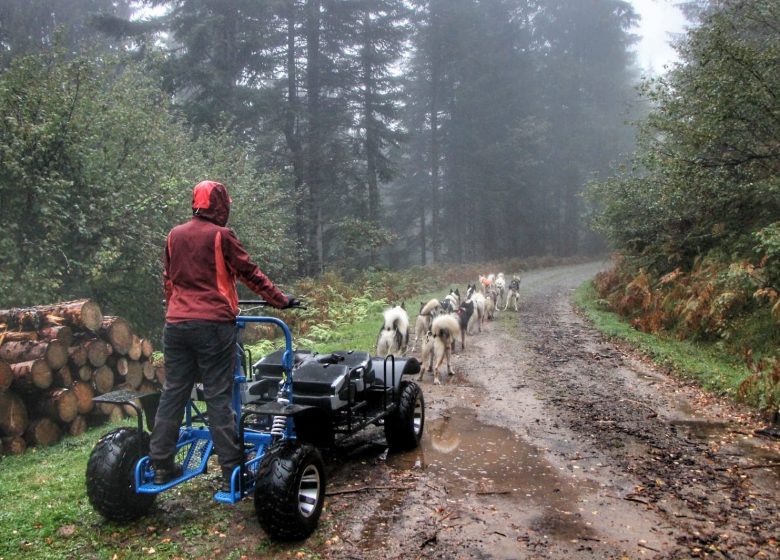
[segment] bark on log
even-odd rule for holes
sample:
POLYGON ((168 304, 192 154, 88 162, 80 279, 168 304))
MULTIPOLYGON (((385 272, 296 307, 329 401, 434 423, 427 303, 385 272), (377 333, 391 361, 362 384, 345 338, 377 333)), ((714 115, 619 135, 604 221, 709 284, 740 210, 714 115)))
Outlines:
POLYGON ((31 421, 26 431, 24 437, 28 445, 33 445, 44 446, 56 443, 61 438, 61 430, 58 424, 53 420, 47 417, 42 417, 31 421))
POLYGON ((143 369, 140 362, 132 360, 128 360, 128 371, 124 381, 133 389, 138 389, 140 386, 144 379, 143 369))
POLYGON ((67 347, 61 342, 57 340, 50 341, 13 341, 4 343, 0 348, 0 359, 3 359, 10 363, 22 362, 39 359, 45 359, 52 370, 58 369, 66 364, 68 359, 67 347))
POLYGON ((154 350, 152 341, 145 338, 141 340, 142 350, 142 356, 147 359, 151 358, 154 350))
POLYGON ((87 426, 87 421, 85 416, 78 415, 73 421, 66 425, 66 429, 67 433, 71 436, 77 436, 82 434, 86 432, 87 426))
POLYGON ((0 393, 0 431, 7 436, 21 436, 25 431, 28 425, 28 416, 26 406, 21 398, 12 392, 0 393))
POLYGON ((80 367, 88 363, 88 353, 86 347, 82 344, 75 346, 71 346, 68 350, 70 362, 76 367, 80 367))
POLYGON ((63 325, 61 326, 57 326, 47 327, 38 331, 39 338, 43 340, 59 340, 64 346, 69 347, 73 344, 74 335, 71 327, 67 325, 63 325))
POLYGON ((9 332, 4 332, 0 337, 0 343, 4 342, 21 341, 36 341, 40 340, 38 333, 33 331, 13 331, 9 332))
POLYGON ((102 366, 106 363, 109 353, 106 342, 98 338, 85 342, 85 347, 87 351, 88 361, 93 367, 97 368, 102 366))
POLYGON ((127 354, 128 358, 136 361, 141 359, 143 350, 140 338, 136 335, 132 335, 132 341, 127 354))
POLYGON ((0 360, 0 393, 8 390, 11 386, 13 382, 14 378, 12 371, 8 363, 1 359, 0 360))
POLYGON ((94 409, 95 403, 91 400, 94 396, 94 390, 91 384, 83 381, 75 381, 70 387, 77 399, 77 407, 78 413, 82 415, 90 413, 94 409))
POLYGON ((70 387, 74 380, 73 375, 73 371, 69 365, 66 365, 56 371, 53 375, 53 385, 59 387, 70 387))
POLYGON ((73 421, 78 414, 78 400, 75 394, 69 388, 58 388, 47 391, 36 402, 35 409, 39 416, 43 416, 48 417, 58 422, 67 423, 73 421))
POLYGON ((10 436, 2 438, 2 452, 7 455, 20 455, 24 453, 27 447, 24 439, 20 436, 10 436))
POLYGON ((11 371, 14 377, 13 386, 16 390, 23 392, 31 392, 43 389, 47 389, 53 384, 53 374, 48 364, 42 359, 25 362, 10 364, 11 371))
POLYGON ((115 351, 121 355, 127 355, 133 341, 133 336, 128 322, 120 317, 104 317, 100 333, 108 340, 115 351))
POLYGON ((19 308, 4 310, 0 310, 0 322, 6 323, 8 329, 35 330, 50 326, 68 325, 80 327, 93 331, 99 329, 102 323, 103 317, 98 304, 91 300, 76 300, 78 301, 65 302, 47 306, 40 306, 28 308, 19 308))
POLYGON ((114 371, 109 367, 104 365, 94 370, 92 378, 92 384, 96 395, 100 395, 111 391, 114 386, 114 371))

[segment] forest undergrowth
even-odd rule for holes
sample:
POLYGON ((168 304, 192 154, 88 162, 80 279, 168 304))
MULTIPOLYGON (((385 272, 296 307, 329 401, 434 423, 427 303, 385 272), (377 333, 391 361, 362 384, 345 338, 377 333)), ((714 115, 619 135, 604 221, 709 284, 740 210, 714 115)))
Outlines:
POLYGON ((613 267, 597 275, 593 280, 595 307, 615 313, 636 331, 652 335, 658 339, 698 349, 730 365, 726 367, 731 373, 725 374, 712 367, 697 367, 703 375, 695 375, 704 386, 729 395, 761 410, 774 411, 780 406, 780 297, 768 279, 766 263, 752 264, 748 261, 728 262, 713 258, 699 258, 690 270, 677 269, 661 276, 654 275, 646 269, 635 267, 628 261, 616 256, 613 267))

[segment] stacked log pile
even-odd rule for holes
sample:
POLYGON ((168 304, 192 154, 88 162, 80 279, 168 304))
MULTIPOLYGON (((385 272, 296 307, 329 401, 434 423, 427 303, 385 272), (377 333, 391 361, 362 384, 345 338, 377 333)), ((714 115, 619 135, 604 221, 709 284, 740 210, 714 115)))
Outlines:
POLYGON ((152 366, 153 346, 150 341, 134 334, 128 322, 119 317, 103 315, 98 304, 92 300, 79 300, 34 308, 0 310, 0 453, 21 454, 29 446, 54 444, 64 435, 80 435, 89 426, 109 420, 114 421, 135 413, 133 408, 105 404, 95 405, 92 400, 94 396, 122 388, 145 392, 159 391, 164 378, 164 369, 152 366))

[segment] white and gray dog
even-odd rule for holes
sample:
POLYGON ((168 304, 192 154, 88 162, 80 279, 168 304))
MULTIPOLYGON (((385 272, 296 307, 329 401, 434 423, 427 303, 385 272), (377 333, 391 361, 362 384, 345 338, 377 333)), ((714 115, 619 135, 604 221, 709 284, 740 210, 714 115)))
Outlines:
POLYGON ((411 351, 414 352, 419 342, 422 346, 423 340, 426 334, 430 329, 433 319, 441 313, 442 309, 440 301, 435 298, 425 303, 421 302, 420 306, 420 310, 417 317, 415 327, 415 337, 411 351))
POLYGON ((446 361, 448 375, 454 374, 450 362, 451 354, 454 348, 456 340, 461 333, 459 318, 454 314, 441 314, 434 319, 430 329, 427 333, 423 346, 422 367, 418 381, 422 381, 425 371, 433 371, 434 384, 440 384, 439 370, 441 365, 446 361))
POLYGON ((378 336, 376 352, 378 356, 384 357, 390 354, 397 355, 401 355, 405 354, 407 348, 409 335, 409 320, 403 304, 384 311, 384 321, 378 336))

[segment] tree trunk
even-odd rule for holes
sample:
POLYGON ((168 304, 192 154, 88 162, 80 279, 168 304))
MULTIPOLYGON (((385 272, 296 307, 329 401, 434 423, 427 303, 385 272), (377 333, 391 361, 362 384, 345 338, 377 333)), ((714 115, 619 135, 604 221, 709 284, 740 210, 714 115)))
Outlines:
POLYGON ((59 422, 68 423, 72 421, 78 414, 78 400, 75 394, 69 388, 57 388, 44 393, 36 402, 35 409, 39 416, 46 416, 59 422))
POLYGON ((52 419, 46 417, 42 417, 31 421, 25 433, 25 439, 29 445, 46 446, 56 443, 61 438, 61 431, 59 425, 52 419))
POLYGON ((76 397, 77 401, 77 407, 78 413, 82 415, 87 414, 93 410, 95 405, 93 401, 94 391, 91 384, 83 381, 75 381, 70 388, 76 397))
POLYGON ((7 342, 0 346, 0 358, 12 363, 29 361, 44 358, 52 370, 57 370, 66 364, 68 359, 67 347, 61 342, 57 340, 50 341, 29 341, 7 342))
POLYGON ((22 399, 12 392, 0 393, 0 431, 7 436, 21 436, 25 431, 28 425, 28 418, 27 409, 22 399))
POLYGON ((25 440, 20 436, 11 436, 2 438, 2 453, 9 455, 20 455, 24 453, 27 446, 25 440))
POLYGON ((10 365, 14 378, 13 387, 22 392, 31 392, 42 389, 47 389, 53 384, 53 373, 45 360, 40 359, 11 364, 10 365))
POLYGON ((80 300, 69 302, 65 302, 47 306, 39 306, 30 308, 18 309, 0 310, 0 322, 5 323, 7 329, 18 329, 32 331, 51 326, 58 326, 66 324, 84 328, 91 331, 95 331, 100 328, 103 318, 99 305, 91 300, 80 300))
POLYGON ((109 367, 104 365, 94 370, 92 378, 92 384, 96 395, 100 395, 111 391, 114 386, 114 371, 109 367))
POLYGON ((87 352, 88 362, 95 368, 103 366, 106 362, 109 355, 108 345, 101 339, 93 339, 84 344, 87 352))
POLYGON ((13 382, 14 378, 13 373, 8 363, 0 358, 0 393, 4 392, 10 388, 13 382))
POLYGON ((319 275, 323 273, 324 260, 323 233, 323 222, 321 198, 322 181, 323 123, 321 80, 322 69, 320 62, 321 0, 308 0, 306 4, 306 25, 307 65, 306 84, 308 108, 309 128, 307 137, 308 159, 305 181, 309 189, 308 212, 310 231, 307 247, 313 268, 309 270, 310 274, 319 275))

